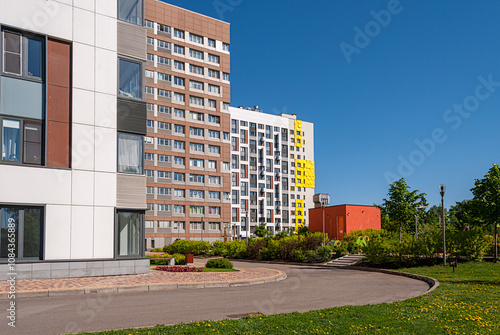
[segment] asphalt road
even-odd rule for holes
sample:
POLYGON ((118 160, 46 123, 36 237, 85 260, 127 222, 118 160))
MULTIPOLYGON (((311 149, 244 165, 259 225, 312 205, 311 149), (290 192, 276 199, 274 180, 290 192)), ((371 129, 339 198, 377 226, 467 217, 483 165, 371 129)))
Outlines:
POLYGON ((300 312, 338 306, 375 304, 405 299, 424 293, 430 287, 426 283, 404 277, 377 273, 331 268, 323 268, 286 265, 275 265, 235 262, 235 266, 240 268, 260 266, 278 269, 287 273, 288 278, 284 281, 258 285, 240 287, 180 290, 173 291, 113 293, 107 294, 81 295, 41 298, 16 299, 16 328, 7 326, 7 300, 0 301, 0 323, 0 334, 62 334, 136 327, 145 327, 160 324, 174 324, 182 322, 225 319, 229 316, 258 312, 265 314, 300 312))

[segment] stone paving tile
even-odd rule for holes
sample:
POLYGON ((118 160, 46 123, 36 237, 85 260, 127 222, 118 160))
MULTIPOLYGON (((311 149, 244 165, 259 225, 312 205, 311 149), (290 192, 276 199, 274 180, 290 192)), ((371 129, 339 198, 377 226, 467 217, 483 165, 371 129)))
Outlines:
MULTIPOLYGON (((151 270, 149 274, 97 277, 67 278, 57 279, 42 279, 22 280, 16 281, 16 293, 53 290, 62 290, 85 289, 113 287, 123 287, 153 285, 177 284, 216 283, 221 283, 239 281, 250 281, 274 277, 280 275, 281 271, 258 267, 242 269, 238 272, 220 273, 222 272, 190 272, 180 273, 151 270)), ((0 282, 0 294, 4 294, 10 291, 8 282, 0 282)))

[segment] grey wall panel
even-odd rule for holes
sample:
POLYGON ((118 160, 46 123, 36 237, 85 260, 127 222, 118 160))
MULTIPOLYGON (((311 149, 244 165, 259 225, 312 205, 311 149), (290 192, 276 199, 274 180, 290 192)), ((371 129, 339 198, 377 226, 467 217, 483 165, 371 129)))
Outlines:
POLYGON ((117 208, 121 208, 123 209, 127 208, 134 209, 146 209, 146 177, 142 175, 117 174, 117 208))
POLYGON ((146 29, 147 28, 124 22, 118 21, 117 48, 118 54, 127 56, 146 61, 147 51, 147 45, 146 41, 147 31, 146 29))
POLYGON ((146 102, 142 101, 136 101, 125 99, 118 98, 117 105, 117 125, 118 131, 130 132, 137 134, 146 135, 147 131, 146 126, 147 113, 146 106, 146 102))

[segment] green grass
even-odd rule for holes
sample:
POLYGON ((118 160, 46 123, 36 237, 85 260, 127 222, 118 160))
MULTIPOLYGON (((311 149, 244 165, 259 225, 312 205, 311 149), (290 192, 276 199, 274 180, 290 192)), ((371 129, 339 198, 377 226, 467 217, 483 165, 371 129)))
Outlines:
POLYGON ((425 267, 399 270, 432 277, 439 280, 440 286, 430 294, 400 302, 385 304, 351 307, 341 307, 309 312, 250 317, 237 320, 209 321, 141 329, 106 332, 102 332, 97 334, 206 334, 218 333, 223 334, 425 334, 500 334, 500 264, 484 263, 460 263, 454 274, 451 268, 441 266, 425 267))

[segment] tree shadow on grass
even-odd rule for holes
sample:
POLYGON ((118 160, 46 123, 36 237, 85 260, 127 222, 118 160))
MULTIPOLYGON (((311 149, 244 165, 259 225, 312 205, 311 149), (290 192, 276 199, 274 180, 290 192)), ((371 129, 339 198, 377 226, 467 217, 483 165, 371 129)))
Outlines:
POLYGON ((487 285, 500 286, 500 280, 445 280, 441 279, 440 281, 441 283, 454 284, 463 284, 482 285, 487 285))

